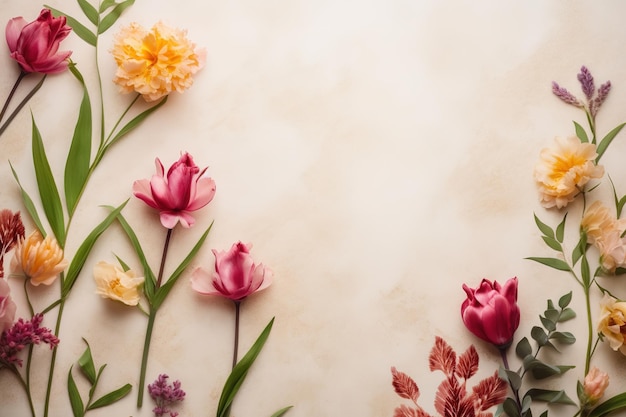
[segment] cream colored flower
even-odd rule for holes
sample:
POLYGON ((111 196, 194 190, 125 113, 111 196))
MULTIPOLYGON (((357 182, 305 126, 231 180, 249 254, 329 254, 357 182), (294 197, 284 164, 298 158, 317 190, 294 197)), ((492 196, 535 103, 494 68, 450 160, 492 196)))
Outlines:
POLYGON ((595 160, 597 156, 595 144, 583 143, 576 137, 564 138, 555 138, 555 147, 542 149, 540 156, 540 161, 534 169, 534 178, 539 188, 541 205, 548 208, 554 207, 563 208, 577 196, 591 178, 601 178, 604 173, 604 167, 595 165, 595 160))
POLYGON ((606 372, 601 372, 598 368, 592 367, 584 379, 583 388, 583 393, 584 393, 587 405, 595 405, 603 396, 605 391, 609 384, 609 376, 606 372))
POLYGON ((116 35, 112 54, 118 66, 114 80, 121 87, 122 91, 127 93, 135 91, 143 96, 146 101, 155 101, 173 91, 182 92, 193 84, 193 75, 204 66, 207 51, 198 48, 187 37, 186 31, 168 27, 159 21, 149 31, 135 22, 124 28, 116 35))
POLYGON ((13 273, 23 273, 30 281, 32 285, 37 286, 41 284, 50 285, 56 278, 66 267, 68 263, 64 258, 63 251, 53 237, 49 235, 44 239, 39 231, 34 231, 28 237, 20 239, 15 250, 14 256, 11 262, 11 269, 13 273))
POLYGON ((600 261, 604 270, 610 273, 614 273, 615 269, 626 264, 626 240, 622 236, 626 227, 626 219, 617 219, 606 206, 600 201, 595 201, 586 211, 581 221, 581 227, 587 233, 588 241, 599 249, 600 253, 600 261))
POLYGON ((626 302, 619 301, 605 293, 604 297, 601 301, 601 310, 598 327, 598 331, 602 333, 609 342, 611 348, 616 351, 619 350, 622 354, 626 355, 626 347, 624 344, 624 338, 626 334, 626 302))
POLYGON ((104 298, 109 298, 113 300, 119 301, 127 305, 134 306, 139 303, 140 297, 138 289, 144 282, 144 277, 137 277, 132 270, 124 271, 120 268, 114 265, 103 262, 98 262, 94 268, 94 277, 97 287, 96 293, 100 295, 104 298))

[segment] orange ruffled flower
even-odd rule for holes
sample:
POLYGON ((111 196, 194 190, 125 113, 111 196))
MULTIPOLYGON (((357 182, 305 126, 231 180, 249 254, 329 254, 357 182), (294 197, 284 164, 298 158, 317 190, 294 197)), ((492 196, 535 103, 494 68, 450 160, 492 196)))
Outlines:
POLYGON ((149 31, 136 23, 132 23, 127 27, 123 28, 116 36, 112 53, 118 66, 114 81, 126 93, 135 91, 143 96, 145 100, 149 102, 157 100, 173 91, 182 92, 193 84, 193 75, 203 67, 206 59, 206 50, 197 48, 187 37, 186 31, 169 27, 159 21, 149 31))
POLYGON ((569 137, 565 139, 556 137, 554 148, 546 148, 541 151, 540 161, 535 168, 534 177, 539 188, 541 204, 547 208, 555 207, 560 208, 564 207, 574 199, 592 178, 601 178, 604 173, 604 167, 595 165, 596 151, 596 146, 590 143, 583 143, 576 137, 569 137))
POLYGON ((37 286, 41 284, 50 285, 56 278, 66 267, 68 263, 64 258, 63 250, 60 247, 55 239, 49 235, 44 239, 38 231, 34 231, 25 239, 20 239, 15 250, 14 256, 11 263, 11 269, 13 273, 23 273, 30 281, 32 285, 37 286))
POLYGON ((625 266, 626 262, 626 239, 621 237, 626 229, 626 219, 617 219, 616 215, 612 214, 608 207, 598 200, 593 203, 586 211, 581 221, 581 227, 586 233, 588 238, 588 242, 597 247, 600 252, 600 261, 603 269, 609 273, 614 273, 617 267, 625 266))

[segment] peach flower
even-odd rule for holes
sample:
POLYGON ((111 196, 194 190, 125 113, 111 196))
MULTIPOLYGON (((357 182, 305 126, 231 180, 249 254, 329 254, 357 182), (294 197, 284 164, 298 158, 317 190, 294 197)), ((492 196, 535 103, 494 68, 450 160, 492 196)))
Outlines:
POLYGON ((602 372, 597 368, 593 367, 584 378, 583 389, 587 404, 591 406, 597 403, 602 397, 609 384, 609 374, 602 372))
POLYGON ((626 334, 626 302, 617 300, 606 293, 601 302, 601 312, 599 320, 598 329, 606 338, 609 342, 611 348, 615 351, 619 350, 622 354, 626 355, 626 345, 624 345, 624 338, 626 334))
POLYGON ((56 278, 66 267, 68 263, 64 258, 63 251, 53 237, 49 235, 44 239, 39 231, 34 231, 26 239, 20 239, 15 250, 14 256, 11 262, 11 270, 15 273, 23 273, 30 281, 32 285, 37 286, 41 284, 50 285, 56 278))
POLYGON ((154 101, 174 91, 182 92, 193 84, 193 75, 203 67, 206 59, 206 50, 197 48, 187 37, 186 31, 168 27, 160 21, 149 30, 136 23, 132 23, 123 29, 116 35, 112 53, 118 67, 113 81, 120 86, 122 91, 126 93, 135 91, 143 96, 146 101, 154 101))
POLYGON ((103 297, 118 301, 130 306, 134 306, 138 304, 140 299, 139 288, 144 282, 144 278, 137 276, 132 270, 124 271, 117 266, 104 262, 98 262, 93 269, 94 277, 97 287, 96 293, 103 297))
POLYGON ((600 253, 600 261, 603 269, 609 273, 613 273, 617 267, 622 266, 626 263, 626 239, 622 238, 623 233, 626 228, 626 219, 617 219, 601 201, 595 201, 586 211, 581 221, 581 228, 587 233, 588 241, 599 249, 600 253))
POLYGON ((540 156, 540 161, 534 169, 534 178, 539 188, 541 204, 547 208, 555 207, 560 208, 567 206, 581 191, 586 184, 593 178, 601 178, 604 173, 604 167, 595 165, 595 160, 597 156, 595 144, 583 143, 576 137, 572 136, 565 139, 556 137, 554 147, 542 149, 540 156))

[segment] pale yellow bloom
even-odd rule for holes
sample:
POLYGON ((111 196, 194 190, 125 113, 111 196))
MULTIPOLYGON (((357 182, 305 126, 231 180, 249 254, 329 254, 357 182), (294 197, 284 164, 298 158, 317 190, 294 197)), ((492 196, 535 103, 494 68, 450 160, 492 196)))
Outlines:
POLYGON ((116 35, 112 53, 118 67, 115 76, 114 82, 120 86, 123 92, 129 93, 134 91, 142 95, 146 101, 155 101, 173 91, 182 92, 193 84, 193 75, 203 67, 206 57, 206 50, 197 48, 187 37, 186 31, 169 27, 160 22, 148 30, 136 23, 132 23, 123 29, 116 35))
POLYGON ((595 144, 583 143, 576 137, 569 137, 565 139, 556 137, 554 147, 542 149, 540 156, 540 161, 535 168, 534 177, 539 189, 541 205, 548 208, 555 207, 560 208, 564 207, 576 197, 591 178, 601 178, 604 173, 604 167, 595 165, 595 160, 597 156, 595 144))
POLYGON ((626 239, 622 238, 622 234, 626 228, 626 219, 618 219, 611 212, 608 207, 600 201, 595 201, 586 211, 581 221, 581 226, 587 234, 588 242, 592 244, 598 248, 600 252, 600 261, 604 270, 612 274, 618 266, 623 266, 626 262, 626 239))
POLYGON ((144 277, 137 277, 133 270, 124 271, 120 268, 114 265, 104 262, 100 262, 95 265, 93 273, 97 288, 96 293, 100 295, 104 298, 109 298, 113 300, 119 301, 127 305, 134 306, 138 304, 140 299, 140 295, 138 290, 144 281, 144 277))
POLYGON ((584 378, 583 389, 587 405, 595 405, 603 396, 605 391, 609 384, 609 374, 602 372, 597 368, 593 366, 584 378))
POLYGON ((13 273, 23 273, 30 281, 32 285, 37 286, 41 284, 50 285, 56 278, 66 267, 68 263, 64 258, 63 251, 53 237, 49 235, 44 239, 38 231, 34 231, 28 237, 20 239, 17 244, 13 258, 11 262, 11 269, 13 273))
POLYGON ((598 327, 598 331, 602 333, 609 342, 611 348, 616 351, 619 350, 622 354, 626 355, 626 347, 624 344, 626 332, 626 302, 618 301, 606 293, 600 304, 601 310, 598 327))

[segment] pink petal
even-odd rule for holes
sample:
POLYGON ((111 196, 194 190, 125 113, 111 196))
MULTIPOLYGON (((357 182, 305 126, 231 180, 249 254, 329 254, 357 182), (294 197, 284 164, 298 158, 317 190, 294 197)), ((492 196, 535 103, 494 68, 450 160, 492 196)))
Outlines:
POLYGON ((6 27, 5 33, 7 44, 9 48, 10 52, 14 52, 17 48, 18 40, 20 36, 23 27, 27 24, 26 20, 22 17, 16 17, 9 20, 6 27))
POLYGON ((150 181, 151 193, 154 200, 157 205, 159 209, 165 210, 176 209, 173 198, 167 183, 163 177, 157 175, 153 175, 150 181))
POLYGON ((138 180, 133 183, 132 189, 135 196, 143 201, 148 205, 153 208, 157 209, 159 208, 157 204, 152 197, 151 189, 150 186, 150 182, 146 179, 141 179, 143 180, 138 180))
POLYGON ((174 213, 170 211, 161 211, 160 214, 160 220, 163 226, 168 229, 173 229, 176 225, 180 219, 180 217, 178 213, 174 213))
POLYGON ((196 192, 191 196, 191 200, 188 205, 187 210, 192 211, 197 210, 205 206, 212 201, 216 191, 216 187, 215 183, 213 179, 209 177, 205 177, 198 180, 194 191, 196 192))
POLYGON ((195 269, 192 273, 191 280, 191 285, 193 290, 201 294, 206 295, 221 295, 215 288, 212 284, 211 274, 204 269, 200 267, 195 269))

